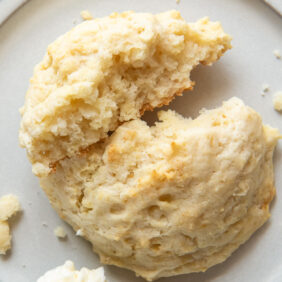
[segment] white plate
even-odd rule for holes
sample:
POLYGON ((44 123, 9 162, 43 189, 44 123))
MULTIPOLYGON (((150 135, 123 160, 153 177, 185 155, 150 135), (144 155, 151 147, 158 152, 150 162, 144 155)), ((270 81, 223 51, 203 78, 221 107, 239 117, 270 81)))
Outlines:
MULTIPOLYGON (((12 192, 20 197, 24 212, 12 221, 13 245, 12 251, 6 256, 0 258, 0 282, 32 282, 47 270, 61 264, 68 259, 74 260, 77 267, 86 266, 91 268, 99 266, 98 258, 91 250, 90 244, 75 235, 71 228, 62 222, 52 209, 40 188, 37 180, 33 175, 24 150, 18 147, 18 132, 20 117, 17 109, 23 105, 25 92, 35 64, 41 60, 48 44, 58 36, 74 26, 74 21, 80 22, 80 10, 89 9, 95 17, 105 16, 114 11, 134 10, 155 13, 170 9, 179 9, 186 20, 193 21, 208 14, 212 20, 220 20, 225 30, 233 36, 233 49, 212 67, 199 67, 192 75, 197 84, 194 91, 176 99, 170 107, 187 116, 195 116, 201 107, 214 107, 220 105, 222 101, 233 96, 238 96, 260 113, 265 122, 282 129, 282 115, 274 111, 272 104, 272 93, 276 90, 282 90, 282 60, 277 60, 272 53, 273 49, 282 48, 282 21, 278 15, 260 1, 253 0, 245 1, 200 0, 194 1, 182 0, 178 6, 174 0, 121 0, 117 1, 106 0, 102 1, 94 0, 31 0, 8 19, 0 28, 0 157, 0 195, 12 192), (60 242, 53 234, 53 229, 59 224, 63 224, 68 234, 68 239, 60 242), (262 83, 270 83, 271 91, 264 98, 260 95, 262 83), (43 226, 44 221, 48 226, 43 226)), ((271 208, 272 218, 245 245, 240 247, 226 262, 212 268, 205 273, 180 276, 158 280, 162 282, 205 282, 209 281, 226 282, 277 282, 282 281, 282 224, 281 220, 282 208, 282 148, 280 143, 275 154, 275 161, 277 196, 271 208)), ((110 282, 145 281, 136 277, 132 272, 107 265, 106 274, 110 282)), ((0 5, 0 11, 3 11, 3 3, 13 0, 4 0, 0 5)), ((145 116, 152 118, 152 113, 145 116)))
POLYGON ((14 1, 8 0, 0 0, 0 25, 6 20, 7 20, 9 16, 26 2, 29 0, 12 0, 14 1))

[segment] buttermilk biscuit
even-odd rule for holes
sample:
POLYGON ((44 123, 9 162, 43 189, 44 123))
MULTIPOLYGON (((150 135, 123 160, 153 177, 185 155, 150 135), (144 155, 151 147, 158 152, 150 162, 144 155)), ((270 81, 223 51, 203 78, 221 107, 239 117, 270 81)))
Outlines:
POLYGON ((231 37, 224 33, 219 22, 210 22, 207 17, 191 24, 186 23, 177 11, 170 11, 165 13, 154 15, 142 13, 126 12, 120 14, 115 13, 108 17, 92 20, 82 23, 67 33, 60 37, 48 47, 47 53, 41 63, 35 67, 34 74, 31 79, 24 106, 21 110, 22 118, 20 133, 20 144, 27 149, 27 154, 33 166, 33 172, 39 176, 47 175, 50 171, 55 170, 56 162, 61 159, 73 156, 82 150, 106 137, 109 132, 114 130, 123 122, 140 117, 145 110, 149 110, 169 103, 176 95, 180 95, 185 89, 192 89, 193 83, 190 79, 190 73, 193 68, 200 63, 210 65, 218 59, 230 47, 231 37))
POLYGON ((160 122, 150 128, 144 121, 137 120, 124 123, 107 139, 91 146, 74 157, 59 161, 55 172, 41 179, 41 185, 48 196, 52 205, 63 218, 93 244, 93 250, 99 254, 101 262, 128 268, 150 281, 161 277, 179 274, 204 271, 208 268, 223 261, 255 232, 269 217, 269 205, 275 193, 272 158, 274 147, 281 136, 277 130, 263 124, 259 115, 237 98, 232 98, 217 109, 208 111, 204 110, 196 120, 186 119, 172 111, 159 112, 160 122))

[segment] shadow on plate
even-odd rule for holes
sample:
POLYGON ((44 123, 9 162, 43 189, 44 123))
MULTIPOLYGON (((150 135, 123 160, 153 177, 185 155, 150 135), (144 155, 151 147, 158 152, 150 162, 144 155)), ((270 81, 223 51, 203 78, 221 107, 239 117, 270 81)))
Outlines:
POLYGON ((228 90, 230 86, 231 82, 231 78, 224 65, 221 61, 216 63, 211 67, 203 66, 199 65, 196 69, 192 71, 191 79, 196 82, 196 84, 193 91, 187 91, 183 93, 183 96, 177 97, 167 106, 155 109, 153 112, 146 112, 142 119, 146 121, 149 125, 153 125, 157 120, 157 112, 161 110, 166 110, 171 109, 186 117, 190 117, 194 118, 198 116, 199 111, 204 107, 209 108, 213 108, 217 107, 221 105, 222 101, 228 99, 228 90))

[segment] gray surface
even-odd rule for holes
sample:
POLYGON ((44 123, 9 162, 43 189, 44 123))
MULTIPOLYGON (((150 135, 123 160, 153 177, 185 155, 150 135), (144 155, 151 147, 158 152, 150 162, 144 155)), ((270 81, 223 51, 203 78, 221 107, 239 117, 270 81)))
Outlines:
POLYGON ((281 16, 282 16, 282 0, 263 0, 272 8, 281 16))
MULTIPOLYGON (((0 128, 1 140, 0 153, 1 157, 0 168, 0 195, 12 192, 19 196, 24 211, 12 221, 13 243, 12 251, 5 257, 0 257, 0 282, 29 282, 34 281, 47 270, 61 264, 67 259, 72 259, 78 266, 97 267, 99 264, 97 256, 91 252, 90 244, 75 236, 71 228, 62 222, 50 206, 47 199, 39 187, 37 179, 33 175, 24 151, 18 147, 18 132, 20 117, 17 109, 23 104, 25 92, 35 64, 41 60, 48 44, 58 36, 72 27, 74 20, 80 21, 79 12, 84 9, 89 9, 95 17, 107 15, 114 11, 121 11, 130 9, 155 13, 169 9, 179 9, 186 20, 193 21, 208 14, 212 20, 220 20, 225 30, 234 36, 233 50, 229 51, 221 60, 212 67, 199 67, 192 75, 197 84, 194 91, 176 99, 170 107, 187 116, 196 116, 200 108, 219 106, 223 100, 233 96, 238 96, 255 109, 260 112, 265 122, 282 129, 282 115, 273 110, 272 101, 272 91, 282 89, 282 61, 276 59, 272 53, 273 49, 282 49, 282 19, 259 0, 238 0, 234 1, 214 0, 181 1, 178 6, 174 0, 121 0, 117 1, 77 0, 31 0, 4 23, 0 30, 0 128), (68 239, 60 242, 53 234, 53 229, 59 224, 63 224, 68 234, 68 239), (260 95, 262 82, 270 84, 271 92, 264 97, 260 95), (49 227, 41 226, 44 221, 49 227)), ((161 282, 205 282, 209 281, 232 282, 275 282, 282 281, 282 224, 281 220, 282 208, 282 147, 280 142, 275 155, 277 197, 272 206, 272 216, 270 221, 224 263, 211 269, 203 274, 194 274, 159 280, 161 282)), ((106 267, 107 278, 112 282, 143 281, 131 272, 114 267, 106 267)), ((146 114, 147 119, 155 119, 154 114, 146 114)))
POLYGON ((0 0, 0 25, 6 20, 7 20, 10 15, 17 9, 27 1, 29 0, 0 0))

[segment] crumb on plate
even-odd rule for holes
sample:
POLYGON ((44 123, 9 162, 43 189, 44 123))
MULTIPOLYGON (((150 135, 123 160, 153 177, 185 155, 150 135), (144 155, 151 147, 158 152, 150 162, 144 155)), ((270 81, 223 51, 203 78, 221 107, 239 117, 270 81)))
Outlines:
POLYGON ((269 91, 270 87, 270 85, 266 83, 263 83, 262 86, 262 90, 264 93, 269 91))
POLYGON ((282 111, 282 91, 279 91, 274 94, 273 103, 275 110, 280 111, 282 111))
POLYGON ((67 236, 66 232, 62 226, 57 226, 54 230, 54 235, 59 238, 63 239, 67 237, 67 236))
POLYGON ((269 92, 270 87, 269 84, 265 83, 262 84, 262 88, 261 95, 264 96, 265 96, 266 93, 269 92))
POLYGON ((279 49, 275 49, 273 52, 274 56, 278 59, 281 59, 281 53, 279 49))
POLYGON ((78 229, 76 233, 76 236, 83 236, 84 234, 82 229, 78 229))
POLYGON ((14 195, 10 194, 8 195, 2 196, 0 199, 0 255, 5 255, 7 251, 11 248, 11 237, 10 230, 8 222, 8 219, 20 210, 20 204, 18 198, 14 195))
POLYGON ((36 281, 39 282, 51 282, 49 281, 55 282, 70 281, 77 282, 81 281, 90 282, 104 282, 108 281, 106 280, 103 267, 98 267, 100 268, 90 270, 84 267, 80 270, 76 270, 73 262, 71 261, 66 261, 65 264, 48 271, 41 277, 36 281))
POLYGON ((93 17, 89 11, 87 10, 82 10, 80 14, 83 20, 92 20, 93 18, 93 17))

